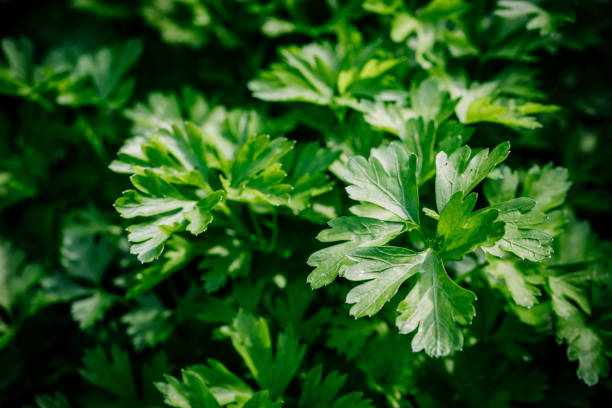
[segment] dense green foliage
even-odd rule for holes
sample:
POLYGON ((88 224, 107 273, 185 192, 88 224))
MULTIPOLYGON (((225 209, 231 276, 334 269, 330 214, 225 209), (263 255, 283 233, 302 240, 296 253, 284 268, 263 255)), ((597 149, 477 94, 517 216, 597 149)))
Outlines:
POLYGON ((27 2, 0 0, 0 120, 0 406, 69 407, 336 407, 593 407, 612 392, 608 371, 612 348, 612 215, 612 131, 610 5, 596 0, 403 1, 399 0, 141 0, 137 1, 85 0, 27 2))

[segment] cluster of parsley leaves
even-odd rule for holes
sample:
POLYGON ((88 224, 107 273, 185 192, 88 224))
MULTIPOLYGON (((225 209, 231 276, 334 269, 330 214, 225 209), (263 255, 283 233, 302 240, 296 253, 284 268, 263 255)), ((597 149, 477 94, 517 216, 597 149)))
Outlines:
POLYGON ((597 406, 612 389, 608 375, 612 346, 611 184, 612 122, 608 74, 612 51, 605 40, 612 29, 609 5, 599 1, 505 0, 340 0, 139 0, 74 0, 38 2, 35 12, 16 0, 1 3, 0 98, 0 364, 0 406, 52 407, 296 408, 597 406))

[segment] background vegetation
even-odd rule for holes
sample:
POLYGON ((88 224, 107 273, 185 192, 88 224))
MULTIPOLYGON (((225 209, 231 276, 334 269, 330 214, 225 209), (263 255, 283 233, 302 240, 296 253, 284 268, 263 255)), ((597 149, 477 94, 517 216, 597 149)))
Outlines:
MULTIPOLYGON (((538 1, 262 0, 0 1, 0 340, 0 405, 50 407, 88 406, 263 407, 413 407, 598 406, 612 390, 607 374, 612 344, 612 271, 609 260, 612 193, 610 48, 612 7, 605 1, 538 1), (445 340, 396 328, 397 305, 417 285, 413 278, 373 299, 365 297, 385 285, 364 274, 375 256, 368 247, 392 240, 394 247, 437 251, 449 277, 476 296, 451 293, 445 326, 453 335, 445 340), (441 233, 446 201, 441 204, 436 156, 465 151, 467 143, 475 153, 490 149, 491 166, 453 203, 457 205, 479 181, 475 206, 490 217, 463 234, 483 233, 479 240, 451 248, 458 226, 441 233), (315 239, 328 221, 340 231, 351 213, 402 223, 402 233, 376 234, 361 249, 341 249, 315 239), (418 186, 416 209, 390 207, 371 198, 385 182, 387 187, 418 186), (365 180, 358 175, 374 168, 377 154, 387 171, 393 156, 409 167, 398 170, 399 180, 365 180), (525 198, 518 215, 531 214, 538 222, 504 220, 495 206, 516 196, 525 198), (529 236, 529 245, 523 252, 508 235, 510 223, 529 236), (465 319, 459 318, 456 303, 468 308, 465 319)), ((318 238, 359 240, 357 235, 334 236, 329 231, 318 238)))

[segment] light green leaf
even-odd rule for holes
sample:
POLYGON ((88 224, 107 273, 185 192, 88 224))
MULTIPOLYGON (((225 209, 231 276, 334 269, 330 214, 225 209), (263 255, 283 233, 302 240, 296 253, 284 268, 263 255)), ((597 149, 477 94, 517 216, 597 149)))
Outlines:
POLYGON ((588 278, 585 271, 562 274, 556 276, 548 276, 548 284, 550 288, 553 308, 556 314, 562 318, 569 319, 572 314, 579 313, 579 309, 574 305, 578 305, 586 315, 591 313, 590 303, 589 303, 586 292, 582 285, 588 278))
POLYGON ((484 184, 483 189, 485 196, 490 204, 499 204, 510 200, 516 197, 519 181, 519 176, 518 172, 512 171, 507 165, 500 165, 491 172, 488 176, 488 178, 484 184))
POLYGON ((536 165, 529 169, 525 177, 523 190, 521 195, 532 198, 536 203, 534 209, 546 212, 563 204, 571 183, 568 179, 568 173, 567 169, 560 167, 553 167, 550 163, 542 168, 536 165))
POLYGON ((292 46, 281 50, 282 63, 273 65, 269 71, 260 72, 257 78, 249 82, 248 86, 255 97, 267 101, 300 101, 323 105, 331 103, 332 98, 336 84, 336 78, 339 72, 340 58, 333 47, 328 43, 317 44, 313 43, 302 47, 292 46))
POLYGON ((164 341, 171 335, 174 329, 170 321, 172 312, 164 308, 158 298, 153 295, 147 295, 138 299, 138 305, 127 313, 121 317, 121 322, 127 326, 126 332, 129 335, 136 350, 141 350, 147 347, 153 347, 164 341))
POLYGON ((136 190, 127 190, 115 203, 116 210, 125 218, 144 218, 145 222, 138 222, 128 227, 128 238, 132 243, 131 252, 138 255, 140 262, 150 262, 160 256, 168 239, 176 232, 188 231, 195 235, 204 231, 213 219, 211 211, 224 199, 224 191, 212 191, 207 180, 206 149, 201 131, 193 125, 187 124, 183 127, 174 125, 171 130, 161 130, 128 140, 119 152, 119 160, 112 162, 110 168, 119 173, 133 173, 131 180, 136 190))
POLYGON ((419 224, 419 209, 418 186, 416 176, 416 156, 408 154, 403 146, 398 143, 392 143, 388 146, 372 150, 368 162, 364 157, 358 156, 350 159, 346 176, 347 181, 351 184, 346 189, 350 197, 354 200, 375 204, 396 215, 410 224, 419 224))
POLYGON ((525 274, 523 269, 518 267, 516 263, 511 260, 491 258, 484 270, 489 281, 495 285, 507 288, 514 302, 518 305, 523 307, 530 308, 538 303, 537 297, 542 293, 534 283, 533 277, 525 274))
POLYGON ((14 310, 20 302, 25 302, 21 311, 26 317, 30 309, 28 305, 33 302, 31 298, 28 294, 34 286, 42 279, 44 271, 41 266, 36 264, 25 264, 25 252, 14 248, 12 244, 0 238, 0 305, 9 315, 13 314, 14 310))
POLYGON ((499 215, 495 221, 505 222, 505 231, 503 237, 492 246, 484 246, 483 249, 487 252, 499 257, 503 257, 505 252, 511 252, 523 259, 529 260, 533 262, 538 262, 550 257, 553 252, 552 245, 553 237, 539 229, 542 224, 547 220, 547 216, 543 213, 534 209, 535 203, 533 200, 525 198, 518 198, 490 207, 499 210, 499 215))
POLYGON ((253 390, 241 379, 229 370, 219 361, 212 359, 207 359, 207 365, 196 365, 188 367, 188 369, 198 374, 205 382, 208 388, 218 402, 222 406, 233 403, 238 403, 250 399, 253 394, 253 390))
POLYGON ((509 153, 510 146, 509 142, 504 142, 495 147, 490 153, 488 149, 481 150, 473 156, 471 149, 467 146, 460 148, 449 156, 444 152, 437 153, 436 162, 436 181, 435 185, 437 209, 439 214, 455 192, 462 192, 463 198, 474 188, 499 164, 505 160, 509 153))
POLYGON ((379 41, 358 48, 354 47, 334 46, 328 43, 311 43, 301 47, 292 46, 281 49, 281 62, 272 64, 269 70, 261 71, 256 78, 249 82, 248 86, 255 97, 267 101, 286 101, 305 102, 326 106, 359 106, 358 96, 376 99, 399 99, 405 96, 405 92, 394 76, 385 74, 404 60, 382 52, 379 41))
POLYGON ((558 320, 557 336, 559 341, 565 340, 567 344, 567 356, 570 361, 578 361, 577 376, 589 386, 597 385, 600 377, 607 377, 609 370, 609 363, 605 356, 604 343, 596 331, 588 325, 580 313, 572 313, 566 318, 562 318, 558 320))
POLYGON ((103 319, 106 312, 115 302, 115 296, 99 290, 94 292, 91 296, 73 302, 71 306, 71 313, 74 319, 78 322, 81 329, 87 329, 93 327, 95 323, 103 319))
POLYGON ((158 389, 165 397, 165 402, 171 406, 192 408, 199 407, 218 407, 233 404, 240 406, 252 397, 253 393, 252 389, 221 363, 215 360, 207 360, 208 365, 193 365, 182 370, 182 381, 166 375, 166 383, 159 382, 155 384, 158 389))
POLYGON ((205 231, 208 225, 213 219, 211 211, 223 198, 223 191, 211 192, 203 197, 187 197, 171 184, 156 176, 153 171, 145 170, 142 175, 138 174, 131 177, 132 182, 138 190, 127 190, 115 203, 115 209, 125 218, 145 217, 150 220, 128 226, 128 239, 133 243, 130 252, 138 255, 138 259, 142 262, 149 262, 160 257, 166 242, 173 233, 186 230, 195 235, 205 231))
POLYGON ((466 113, 464 123, 489 122, 498 123, 510 126, 522 127, 529 129, 535 129, 543 126, 532 116, 527 115, 543 112, 552 112, 558 110, 557 106, 528 103, 523 105, 514 106, 512 103, 508 106, 504 106, 498 103, 494 103, 489 95, 473 100, 469 106, 466 113))
POLYGON ((347 266, 344 271, 343 277, 352 281, 368 281, 355 287, 347 294, 346 302, 353 305, 349 313, 357 318, 376 314, 397 292, 399 288, 405 281, 418 272, 417 266, 424 262, 426 253, 419 253, 400 247, 384 246, 382 247, 370 247, 358 248, 348 253, 348 257, 353 263, 347 266))
POLYGON ((431 121, 425 121, 421 119, 413 119, 406 122, 404 126, 399 129, 399 136, 403 141, 407 151, 415 154, 417 158, 417 175, 419 185, 421 185, 435 174, 435 159, 436 151, 435 147, 437 134, 436 129, 435 122, 431 121))
POLYGON ((293 188, 291 185, 284 183, 286 175, 279 160, 293 148, 294 143, 283 138, 270 139, 270 135, 259 135, 248 139, 238 151, 230 171, 222 181, 228 195, 228 199, 256 203, 266 203, 274 205, 287 205, 289 198, 289 194, 293 188))
POLYGON ((207 386, 205 380, 198 371, 189 367, 181 371, 181 381, 169 375, 164 375, 166 382, 158 382, 154 384, 163 395, 165 404, 178 408, 220 408, 221 406, 217 401, 207 386))
POLYGON ((33 46, 30 40, 24 37, 17 40, 9 38, 4 38, 2 41, 2 49, 8 61, 8 69, 12 77, 25 81, 26 83, 32 81, 33 65, 33 46))
POLYGON ((418 330, 412 341, 412 347, 415 352, 423 350, 429 355, 436 357, 445 356, 463 347, 463 336, 458 324, 469 324, 475 314, 473 302, 477 299, 473 293, 456 284, 447 274, 441 259, 435 252, 428 250, 426 254, 426 258, 421 267, 417 282, 406 298, 399 305, 398 310, 400 314, 396 319, 396 323, 401 333, 406 334, 418 330))
POLYGON ((525 27, 528 30, 538 30, 541 36, 553 35, 558 26, 565 22, 574 21, 573 17, 569 15, 555 14, 550 13, 530 1, 516 0, 502 0, 498 2, 498 7, 494 12, 494 14, 508 20, 527 20, 525 27))
POLYGON ((308 283, 315 289, 331 283, 338 275, 342 275, 345 267, 351 262, 346 255, 351 251, 359 247, 383 245, 401 233, 405 227, 403 223, 379 220, 372 218, 350 216, 337 218, 328 222, 330 229, 324 230, 317 235, 317 239, 322 242, 347 241, 336 245, 322 249, 312 254, 308 259, 308 265, 316 268, 308 276, 308 283))

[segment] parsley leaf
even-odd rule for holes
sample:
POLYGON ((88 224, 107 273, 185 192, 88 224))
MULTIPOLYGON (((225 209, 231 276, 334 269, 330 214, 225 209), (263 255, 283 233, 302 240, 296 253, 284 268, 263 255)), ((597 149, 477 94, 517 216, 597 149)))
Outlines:
POLYGON ((232 343, 259 385, 264 389, 269 390, 272 398, 280 396, 288 386, 299 367, 306 350, 305 346, 301 346, 290 327, 287 332, 279 334, 277 338, 276 347, 273 347, 268 325, 263 318, 257 318, 242 311, 234 318, 230 331, 232 343))
POLYGON ((498 221, 505 223, 505 232, 501 238, 492 246, 483 245, 483 249, 488 252, 496 256, 502 257, 504 251, 513 253, 519 257, 525 259, 535 262, 541 261, 551 256, 553 252, 552 243, 553 237, 547 233, 540 230, 540 226, 547 220, 547 216, 542 212, 534 210, 536 202, 526 198, 518 198, 491 207, 499 211, 498 221))
POLYGON ((458 190, 445 205, 440 215, 436 230, 436 237, 439 247, 439 251, 444 259, 460 259, 468 252, 479 246, 494 243, 504 235, 504 223, 495 221, 498 217, 498 211, 490 207, 472 213, 477 199, 477 194, 473 193, 462 199, 463 192, 458 190))
POLYGON ((328 374, 323 378, 323 366, 317 365, 307 373, 302 387, 302 391, 298 405, 298 408, 316 407, 315 406, 338 408, 345 407, 368 408, 372 406, 369 400, 361 399, 361 392, 353 392, 338 397, 338 395, 346 380, 347 375, 340 375, 335 371, 328 374))
POLYGON ((289 194, 293 187, 283 182, 287 173, 282 169, 282 165, 279 160, 293 148, 293 143, 284 138, 271 139, 269 135, 260 135, 248 139, 238 151, 230 171, 226 173, 226 178, 221 179, 230 200, 245 201, 257 204, 265 203, 275 205, 288 204, 289 194))
POLYGON ((308 259, 307 264, 316 268, 308 275, 308 283, 314 288, 319 288, 334 281, 337 276, 343 274, 345 268, 351 261, 346 257, 350 251, 359 247, 383 245, 401 233, 405 227, 402 223, 378 220, 373 218, 351 216, 337 218, 327 222, 331 229, 323 230, 317 235, 317 239, 322 242, 347 241, 327 248, 322 249, 312 254, 308 259))
POLYGON ((167 240, 176 232, 186 230, 196 235, 204 231, 213 218, 211 210, 224 199, 223 191, 212 191, 206 179, 206 165, 202 156, 205 149, 201 133, 195 126, 187 125, 184 130, 177 126, 173 126, 172 131, 160 130, 146 140, 141 138, 134 139, 124 146, 124 154, 120 156, 120 160, 111 163, 111 169, 121 172, 134 172, 131 180, 136 189, 127 191, 115 202, 115 208, 125 218, 149 218, 145 222, 134 224, 128 227, 129 234, 128 238, 132 243, 131 252, 138 255, 140 262, 149 262, 159 257, 167 240), (170 143, 171 148, 167 148, 163 142, 170 143), (191 189, 181 187, 190 185, 191 189))
POLYGON ((353 263, 347 266, 344 271, 343 278, 354 281, 369 281, 355 287, 347 294, 346 302, 353 305, 349 313, 356 317, 371 316, 378 312, 383 306, 388 301, 396 294, 399 288, 405 281, 418 272, 420 266, 424 261, 426 256, 424 252, 419 253, 398 247, 384 246, 386 247, 370 247, 358 248, 348 253, 348 257, 353 263))
POLYGON ((428 250, 425 255, 425 259, 420 268, 419 279, 408 295, 398 306, 399 315, 395 321, 401 333, 405 334, 418 330, 412 341, 412 347, 415 352, 423 350, 428 354, 435 357, 445 356, 456 350, 461 350, 463 346, 463 336, 458 324, 466 325, 470 323, 475 314, 473 303, 476 299, 474 293, 459 286, 448 276, 441 259, 435 252, 428 250))
POLYGON ((461 192, 464 197, 472 190, 499 164, 508 156, 510 147, 509 142, 504 142, 495 147, 489 154, 489 149, 485 149, 472 156, 472 151, 468 146, 464 146, 453 153, 449 156, 444 152, 437 153, 436 162, 436 180, 435 184, 436 192, 436 201, 438 212, 441 212, 444 207, 455 193, 461 192))
POLYGON ((416 177, 416 155, 409 155, 400 144, 392 143, 387 147, 372 150, 369 160, 359 156, 350 159, 346 179, 350 184, 346 189, 350 197, 354 200, 374 204, 394 214, 409 224, 414 225, 419 224, 419 204, 416 177))

